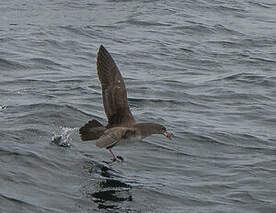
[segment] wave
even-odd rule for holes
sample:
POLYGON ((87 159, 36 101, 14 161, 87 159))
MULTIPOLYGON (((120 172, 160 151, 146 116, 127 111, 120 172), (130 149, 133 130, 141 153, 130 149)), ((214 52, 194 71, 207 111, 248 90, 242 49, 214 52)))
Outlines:
POLYGON ((179 34, 179 33, 184 34, 212 34, 214 33, 213 29, 203 24, 195 23, 197 24, 189 25, 177 26, 171 27, 172 30, 179 34))
POLYGON ((248 3, 254 6, 260 7, 263 8, 270 8, 274 5, 269 3, 257 2, 249 1, 248 3))
POLYGON ((158 103, 165 103, 163 104, 167 103, 176 104, 183 103, 182 101, 178 101, 171 99, 163 99, 153 98, 155 99, 151 98, 128 98, 128 100, 135 103, 136 102, 145 102, 149 103, 147 102, 158 103))
POLYGON ((215 77, 217 78, 210 81, 219 81, 238 82, 242 83, 253 84, 254 86, 258 86, 257 85, 270 87, 275 86, 276 82, 275 77, 267 75, 264 75, 252 72, 243 72, 239 73, 235 73, 229 74, 223 76, 215 77))
POLYGON ((157 22, 144 21, 135 19, 127 19, 129 20, 117 22, 117 24, 124 24, 124 23, 137 26, 143 26, 145 27, 150 26, 148 27, 155 26, 168 27, 172 25, 168 24, 157 22))
POLYGON ((45 65, 54 65, 59 66, 60 64, 53 61, 53 60, 45 58, 33 58, 29 59, 29 61, 45 65))
POLYGON ((25 120, 24 122, 18 122, 18 126, 17 129, 13 129, 11 130, 10 128, 2 131, 0 134, 5 140, 9 140, 14 141, 20 143, 28 144, 32 144, 36 143, 37 137, 41 137, 50 135, 49 134, 48 132, 34 127, 33 123, 37 123, 35 126, 37 127, 39 123, 35 120, 30 120, 29 123, 25 120), (20 124, 24 125, 20 128, 20 124))
POLYGON ((29 67, 25 65, 16 61, 14 61, 10 59, 6 59, 0 58, 0 63, 1 69, 2 71, 9 70, 13 70, 26 69, 29 67))
POLYGON ((217 24, 212 27, 214 30, 214 32, 218 34, 222 33, 227 34, 239 36, 243 36, 244 34, 238 31, 233 29, 231 29, 221 24, 217 24))
POLYGON ((59 29, 64 30, 70 33, 74 33, 74 34, 86 37, 92 37, 94 38, 97 32, 95 30, 91 29, 90 25, 85 26, 81 26, 77 27, 72 25, 66 25, 62 26, 58 26, 59 29))

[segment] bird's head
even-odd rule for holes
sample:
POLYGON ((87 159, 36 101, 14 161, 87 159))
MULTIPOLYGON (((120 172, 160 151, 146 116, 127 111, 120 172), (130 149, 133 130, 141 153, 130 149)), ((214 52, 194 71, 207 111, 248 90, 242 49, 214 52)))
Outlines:
POLYGON ((173 135, 173 134, 168 132, 165 127, 161 125, 160 131, 160 135, 161 134, 168 138, 168 139, 172 139, 173 135))
POLYGON ((163 125, 155 123, 139 123, 134 126, 139 129, 144 137, 151 136, 149 135, 156 134, 161 134, 170 139, 172 139, 173 135, 172 133, 169 133, 163 125))
POLYGON ((167 127, 162 126, 164 125, 153 123, 152 126, 152 134, 161 134, 170 139, 172 139, 173 135, 173 134, 168 132, 166 128, 167 127))

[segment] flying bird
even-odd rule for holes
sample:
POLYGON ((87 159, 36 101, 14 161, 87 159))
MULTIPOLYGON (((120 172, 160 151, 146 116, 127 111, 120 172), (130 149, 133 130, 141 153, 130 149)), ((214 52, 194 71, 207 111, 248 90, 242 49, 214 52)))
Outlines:
POLYGON ((115 146, 132 141, 142 140, 144 138, 153 134, 161 134, 170 139, 174 136, 172 133, 167 132, 166 128, 162 125, 157 123, 136 123, 136 122, 130 110, 127 98, 127 93, 122 76, 116 64, 111 56, 104 46, 100 45, 97 55, 97 72, 102 88, 102 99, 106 116, 107 116, 108 122, 105 126, 95 119, 89 121, 79 129, 80 136, 83 141, 96 140, 96 146, 100 148, 105 148, 110 151, 113 157, 113 161, 120 161, 111 150, 115 146))

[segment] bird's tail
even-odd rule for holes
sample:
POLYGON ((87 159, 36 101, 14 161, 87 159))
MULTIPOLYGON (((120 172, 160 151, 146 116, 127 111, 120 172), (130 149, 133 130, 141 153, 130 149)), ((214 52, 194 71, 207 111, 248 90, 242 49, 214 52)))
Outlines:
POLYGON ((106 129, 100 122, 94 119, 92 120, 91 120, 82 127, 79 129, 79 133, 83 141, 91 140, 95 140, 102 136, 104 132, 106 129))

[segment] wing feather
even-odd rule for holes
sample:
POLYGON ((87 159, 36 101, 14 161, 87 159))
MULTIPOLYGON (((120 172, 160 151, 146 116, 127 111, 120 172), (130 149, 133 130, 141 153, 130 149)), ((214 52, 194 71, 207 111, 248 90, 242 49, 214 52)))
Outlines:
POLYGON ((116 64, 111 56, 105 48, 101 45, 99 48, 97 56, 97 68, 99 79, 101 83, 102 89, 102 95, 103 103, 106 115, 108 119, 108 127, 117 126, 124 126, 124 124, 135 123, 135 119, 134 119, 129 107, 127 98, 127 94, 123 78, 122 77, 116 64))
POLYGON ((134 136, 136 132, 135 129, 131 128, 121 127, 116 127, 108 129, 107 129, 101 137, 96 141, 96 145, 100 148, 111 148, 115 145, 122 140, 128 139, 133 136, 134 136))
POLYGON ((114 138, 110 135, 105 135, 101 137, 97 140, 96 145, 97 147, 101 148, 105 148, 114 146, 119 140, 115 138, 114 138))

